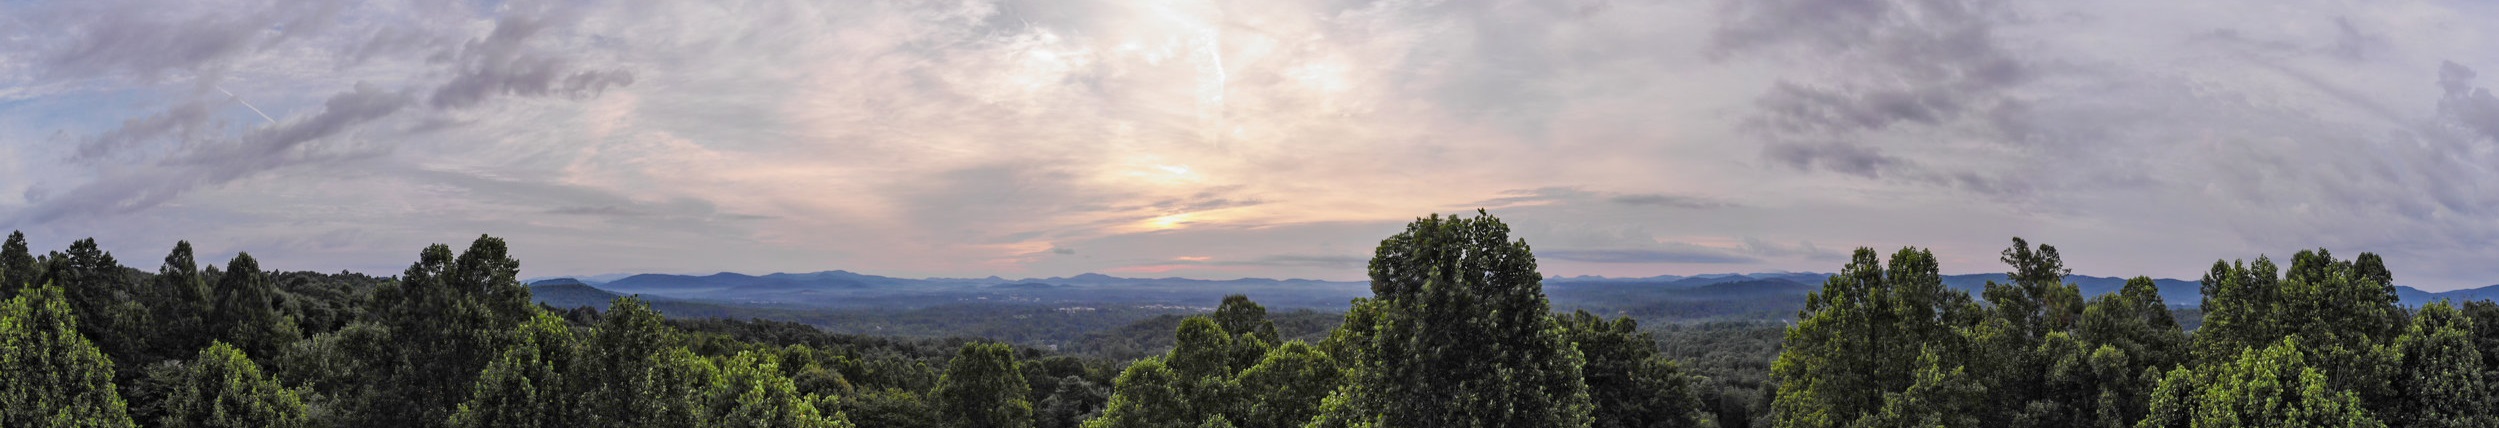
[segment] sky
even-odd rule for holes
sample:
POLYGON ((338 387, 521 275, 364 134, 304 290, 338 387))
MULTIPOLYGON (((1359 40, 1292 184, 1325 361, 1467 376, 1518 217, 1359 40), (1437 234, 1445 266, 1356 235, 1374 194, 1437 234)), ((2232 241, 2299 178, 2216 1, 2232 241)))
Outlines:
POLYGON ((460 246, 484 233, 508 239, 527 276, 644 272, 800 272, 839 269, 898 276, 1041 277, 1096 272, 1125 276, 1361 278, 1372 246, 1418 216, 1488 210, 1534 248, 1546 276, 1838 270, 1853 248, 1932 248, 1948 273, 1998 272, 2011 236, 2057 246, 2077 274, 2198 278, 2214 261, 2288 256, 2302 248, 2383 255, 2400 283, 2438 291, 2499 282, 2499 96, 2499 3, 2466 1, 1530 0, 892 0, 374 0, 0 1, 0 228, 23 230, 40 250, 92 236, 126 264, 146 269, 181 239, 210 257, 248 251, 272 269, 397 273, 431 242, 460 246))

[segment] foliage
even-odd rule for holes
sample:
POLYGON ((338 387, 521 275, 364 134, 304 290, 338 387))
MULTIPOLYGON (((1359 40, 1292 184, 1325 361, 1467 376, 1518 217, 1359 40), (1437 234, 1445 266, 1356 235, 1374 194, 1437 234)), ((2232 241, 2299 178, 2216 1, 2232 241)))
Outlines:
POLYGON ((949 364, 945 375, 931 394, 934 409, 945 426, 968 428, 984 427, 1005 428, 1032 427, 1032 404, 1028 401, 1029 387, 1018 369, 1013 350, 1004 344, 988 343, 966 344, 949 364))
POLYGON ((1887 267, 1872 249, 1859 248, 1845 268, 1826 282, 1823 290, 1810 295, 1800 321, 1787 332, 1782 352, 1771 371, 1779 385, 1771 413, 1778 427, 1837 427, 1880 415, 1897 398, 1920 380, 1919 371, 1948 373, 1961 370, 1963 352, 1970 344, 1955 330, 1979 316, 1979 307, 1962 292, 1943 287, 1931 252, 1907 247, 1893 254, 1887 267))
POLYGON ((1511 241, 1507 224, 1481 211, 1472 218, 1430 216, 1409 224, 1406 230, 1379 243, 1369 269, 1374 297, 1357 304, 1340 331, 1352 332, 1330 338, 1351 351, 1347 384, 1326 400, 1315 426, 1458 427, 1586 427, 1593 407, 1580 371, 1584 361, 1551 318, 1534 257, 1525 241, 1511 241))
POLYGON ((306 406, 297 392, 282 385, 274 378, 266 374, 240 349, 222 342, 216 342, 201 351, 196 358, 180 366, 180 373, 164 406, 164 414, 156 426, 175 428, 290 428, 310 426, 306 406))
POLYGON ((2289 337, 2268 348, 2244 350, 2235 360, 2199 369, 2178 368, 2169 372, 2155 390, 2148 417, 2136 426, 2143 428, 2182 427, 2222 428, 2246 427, 2386 427, 2363 409, 2358 394, 2328 386, 2325 374, 2306 358, 2297 337, 2289 337))
POLYGON ((79 334, 79 319, 73 315, 67 298, 59 287, 46 286, 21 290, 0 306, 0 380, 0 423, 3 427, 129 427, 134 425, 113 381, 115 371, 110 357, 79 334))

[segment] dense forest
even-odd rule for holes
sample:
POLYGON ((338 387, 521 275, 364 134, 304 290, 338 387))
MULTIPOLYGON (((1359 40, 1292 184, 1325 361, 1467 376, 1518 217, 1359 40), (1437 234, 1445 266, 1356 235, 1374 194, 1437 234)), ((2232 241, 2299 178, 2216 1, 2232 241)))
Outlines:
POLYGON ((2200 310, 2177 312, 2147 277, 2102 296, 2081 296, 2054 247, 2017 240, 2001 256, 2012 272, 1977 295, 1947 286, 1931 252, 1907 247, 1887 257, 1866 248, 1806 298, 1793 323, 1732 321, 1660 325, 1552 309, 1530 248, 1495 217, 1425 217, 1380 243, 1369 266, 1371 294, 1340 315, 1301 310, 1273 314, 1246 296, 1227 296, 1209 313, 1155 317, 1087 339, 1089 353, 1062 353, 993 341, 842 334, 802 323, 663 315, 635 296, 572 309, 534 303, 503 240, 482 236, 461 251, 435 244, 397 277, 266 271, 248 254, 205 266, 179 241, 153 273, 128 267, 87 239, 39 256, 13 233, 0 255, 0 427, 1647 427, 1978 427, 2499 426, 2499 306, 2487 301, 2401 306, 2383 262, 2373 253, 2342 261, 2323 250, 2299 252, 2286 271, 2269 259, 2216 262, 2202 280, 2200 310), (2181 312, 2200 318, 2200 328, 2181 327, 2181 312))

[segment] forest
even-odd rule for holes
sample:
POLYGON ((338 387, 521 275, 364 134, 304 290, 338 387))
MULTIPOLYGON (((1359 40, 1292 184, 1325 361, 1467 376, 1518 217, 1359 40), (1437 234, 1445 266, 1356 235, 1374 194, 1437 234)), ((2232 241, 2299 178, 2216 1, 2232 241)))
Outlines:
POLYGON ((637 296, 570 309, 535 303, 504 240, 483 235, 464 248, 430 245, 399 276, 267 271, 247 253, 218 265, 196 261, 189 242, 176 242, 153 272, 127 267, 88 238, 39 256, 12 233, 0 257, 0 427, 1661 427, 2499 427, 2499 305, 2484 301, 2400 304, 2384 261, 2369 252, 2344 261, 2321 249, 2298 252, 2284 268, 2268 258, 2215 262, 2201 280, 2201 302, 2165 302, 2151 278, 2134 278, 2116 292, 2084 297, 2054 247, 2017 239, 2000 255, 2010 272, 1975 294, 1947 286, 1931 251, 1859 249, 1786 323, 1716 322, 1645 326, 1631 318, 1554 310, 1530 247, 1497 218, 1479 211, 1476 216, 1426 216, 1380 242, 1368 267, 1370 293, 1339 315, 1300 310, 1273 314, 1246 295, 1226 296, 1211 312, 1160 316, 1090 339, 1092 352, 1062 353, 983 338, 932 338, 838 333, 796 322, 663 315, 637 296), (2200 325, 2182 326, 2181 313, 2200 316, 2200 325))

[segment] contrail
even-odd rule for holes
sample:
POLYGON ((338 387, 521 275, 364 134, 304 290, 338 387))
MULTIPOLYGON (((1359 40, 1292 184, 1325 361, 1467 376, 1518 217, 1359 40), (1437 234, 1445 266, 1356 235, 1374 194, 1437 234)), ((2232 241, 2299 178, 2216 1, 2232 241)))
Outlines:
POLYGON ((212 85, 212 87, 227 95, 249 109, 262 117, 271 124, 276 124, 275 120, 259 109, 245 101, 233 93, 224 89, 220 86, 216 86, 212 85))

